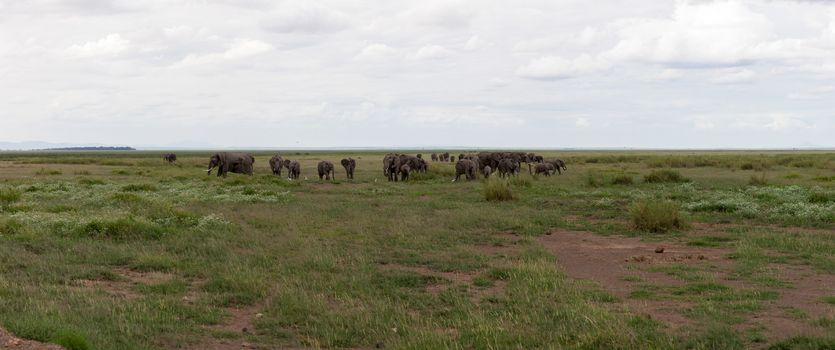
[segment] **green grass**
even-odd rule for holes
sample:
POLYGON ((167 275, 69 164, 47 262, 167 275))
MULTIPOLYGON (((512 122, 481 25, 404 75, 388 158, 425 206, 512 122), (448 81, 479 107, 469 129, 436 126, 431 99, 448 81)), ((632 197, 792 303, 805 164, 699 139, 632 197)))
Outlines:
MULTIPOLYGON (((791 287, 772 271, 775 264, 797 264, 821 273, 835 273, 835 242, 829 233, 835 226, 832 180, 832 152, 544 152, 545 156, 565 159, 570 169, 560 176, 530 176, 452 183, 454 164, 431 162, 428 173, 414 173, 410 182, 389 183, 381 173, 382 152, 357 152, 356 180, 348 182, 339 171, 335 183, 319 184, 314 169, 320 160, 338 161, 347 154, 327 151, 282 152, 302 164, 302 181, 292 181, 270 175, 266 162, 272 152, 258 152, 254 177, 232 174, 226 179, 204 175, 208 152, 178 152, 178 166, 167 166, 154 152, 50 153, 0 153, 4 171, 0 176, 0 326, 24 338, 61 344, 70 349, 198 348, 216 336, 270 348, 292 347, 393 348, 564 348, 671 349, 744 348, 763 339, 770 346, 825 347, 829 339, 800 338, 772 344, 770 337, 733 330, 775 301, 781 289, 791 287), (673 264, 652 269, 682 281, 680 286, 651 285, 636 272, 625 279, 636 286, 630 295, 613 295, 604 284, 580 283, 567 276, 555 257, 539 243, 538 236, 560 230, 588 231, 608 235, 625 233, 645 238, 674 239, 691 246, 728 249, 733 264, 732 277, 751 287, 741 289, 711 277, 714 270, 673 264), (624 307, 628 298, 689 302, 680 313, 697 324, 690 332, 675 332, 660 322, 624 307), (249 333, 216 329, 239 311, 259 315, 249 333), (767 175, 769 186, 748 186, 751 171, 740 170, 746 163, 767 175), (705 233, 699 230, 700 223, 735 224, 705 233)), ((805 319, 816 327, 831 327, 831 319, 805 319)))
POLYGON ((670 202, 650 202, 648 201, 635 203, 630 210, 633 227, 638 230, 647 232, 658 233, 666 233, 675 230, 681 230, 687 228, 688 224, 681 214, 677 205, 670 202))

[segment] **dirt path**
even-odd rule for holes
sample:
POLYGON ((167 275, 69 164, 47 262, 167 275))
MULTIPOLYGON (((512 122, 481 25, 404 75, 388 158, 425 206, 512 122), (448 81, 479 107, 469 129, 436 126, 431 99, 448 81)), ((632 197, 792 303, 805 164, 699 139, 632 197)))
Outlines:
MULTIPOLYGON (((657 266, 686 265, 699 267, 700 273, 713 274, 716 280, 733 288, 740 289, 757 287, 744 280, 730 280, 728 276, 734 266, 733 260, 727 258, 730 250, 724 249, 693 247, 671 242, 644 242, 640 239, 620 236, 603 236, 587 232, 557 231, 539 238, 540 242, 557 257, 558 263, 570 278, 592 281, 608 292, 622 299, 630 310, 646 315, 665 324, 673 330, 690 330, 697 322, 683 314, 692 304, 681 300, 659 300, 631 298, 630 294, 642 284, 674 287, 684 285, 685 281, 665 273, 645 271, 647 267, 657 266)), ((822 335, 822 329, 811 324, 810 319, 835 316, 835 308, 821 301, 822 297, 830 295, 835 288, 835 276, 817 273, 806 267, 778 265, 781 278, 792 283, 794 287, 778 289, 779 299, 765 303, 765 310, 754 313, 741 327, 760 325, 765 328, 764 332, 769 341, 784 339, 797 335, 822 335), (810 316, 806 319, 792 318, 786 311, 793 308, 800 310, 810 316)))
POLYGON ((63 350, 63 347, 53 344, 42 343, 40 342, 28 340, 24 340, 15 336, 3 328, 0 328, 0 349, 19 350, 63 350))

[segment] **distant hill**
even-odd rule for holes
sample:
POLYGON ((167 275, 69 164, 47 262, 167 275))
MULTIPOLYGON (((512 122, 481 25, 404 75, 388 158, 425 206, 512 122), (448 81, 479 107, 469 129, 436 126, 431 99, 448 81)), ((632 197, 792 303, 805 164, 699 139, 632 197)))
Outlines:
POLYGON ((45 151, 134 151, 137 149, 130 147, 109 147, 100 146, 96 147, 70 147, 56 148, 52 148, 42 149, 45 151))

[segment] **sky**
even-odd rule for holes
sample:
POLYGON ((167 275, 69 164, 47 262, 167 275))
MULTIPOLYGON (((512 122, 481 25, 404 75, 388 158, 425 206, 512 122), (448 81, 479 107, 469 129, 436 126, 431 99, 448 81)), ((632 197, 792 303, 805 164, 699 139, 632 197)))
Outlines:
POLYGON ((835 147, 835 1, 749 0, 518 0, 277 1, 267 0, 0 0, 0 142, 46 141, 56 143, 122 145, 141 147, 284 148, 299 147, 654 148, 764 148, 835 147))

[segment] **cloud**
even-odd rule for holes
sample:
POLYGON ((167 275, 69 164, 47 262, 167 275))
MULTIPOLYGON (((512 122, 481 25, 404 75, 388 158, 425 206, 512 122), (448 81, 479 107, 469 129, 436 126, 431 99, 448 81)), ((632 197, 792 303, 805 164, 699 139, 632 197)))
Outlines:
POLYGON ((763 126, 767 127, 766 128, 777 131, 799 128, 803 128, 808 126, 806 122, 801 119, 784 114, 775 114, 771 116, 771 121, 763 126))
POLYGON ((719 84, 734 84, 747 83, 753 81, 757 74, 754 71, 746 69, 727 69, 719 72, 715 77, 711 79, 711 82, 719 84))
POLYGON ((614 25, 619 40, 617 44, 605 54, 612 60, 642 61, 684 67, 723 66, 735 66, 749 64, 764 57, 765 52, 759 49, 761 45, 774 37, 773 26, 770 20, 764 15, 753 11, 741 1, 724 1, 698 2, 679 1, 671 18, 634 18, 617 21, 614 25))
POLYGON ((130 41, 123 38, 119 33, 115 33, 94 41, 87 42, 83 44, 73 45, 66 49, 65 53, 70 56, 83 58, 99 56, 116 56, 129 50, 130 46, 130 41))
POLYGON ((571 60, 556 56, 547 56, 534 59, 527 64, 520 67, 516 70, 517 75, 524 78, 540 80, 548 80, 563 79, 607 69, 611 64, 596 57, 588 55, 583 55, 571 60))
POLYGON ((582 117, 578 118, 577 118, 575 122, 575 126, 579 128, 587 128, 591 126, 591 124, 588 118, 582 117))
POLYGON ((350 27, 350 19, 342 13, 334 10, 307 2, 300 2, 290 5, 286 5, 279 8, 278 12, 269 17, 261 22, 261 25, 268 30, 281 33, 324 33, 340 31, 350 27))
POLYGON ((199 65, 219 63, 220 62, 237 60, 265 53, 274 50, 273 46, 265 42, 254 39, 236 39, 225 51, 221 52, 205 54, 192 54, 187 56, 183 59, 173 66, 178 68, 199 65))
POLYGON ((470 51, 475 51, 483 49, 489 47, 493 45, 492 43, 480 38, 479 36, 473 36, 469 38, 465 45, 465 50, 470 51))
POLYGON ((428 60, 443 59, 448 58, 453 55, 453 52, 447 49, 442 46, 436 45, 428 45, 420 48, 416 53, 414 57, 419 60, 428 60))
POLYGON ((397 55, 397 50, 387 45, 379 43, 376 43, 366 46, 355 58, 359 60, 372 61, 387 60, 397 55))

